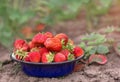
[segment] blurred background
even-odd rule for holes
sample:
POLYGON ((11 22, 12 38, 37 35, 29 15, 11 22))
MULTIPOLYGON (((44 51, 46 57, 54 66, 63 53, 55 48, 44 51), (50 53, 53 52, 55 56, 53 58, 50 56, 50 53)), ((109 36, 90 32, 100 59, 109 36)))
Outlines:
POLYGON ((0 0, 0 47, 4 47, 3 46, 9 49, 12 45, 15 39, 18 38, 29 39, 35 34, 39 32, 44 32, 49 31, 54 33, 54 34, 62 32, 65 33, 77 43, 79 42, 79 36, 80 36, 87 33, 96 32, 102 29, 102 30, 107 29, 108 25, 110 28, 111 26, 113 27, 108 30, 114 29, 112 28, 114 27, 119 29, 120 23, 120 0, 0 0))

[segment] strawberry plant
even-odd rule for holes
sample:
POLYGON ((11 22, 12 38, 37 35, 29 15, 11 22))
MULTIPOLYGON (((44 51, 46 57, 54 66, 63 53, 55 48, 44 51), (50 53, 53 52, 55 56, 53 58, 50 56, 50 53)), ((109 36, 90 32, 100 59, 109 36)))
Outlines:
POLYGON ((26 25, 31 25, 29 22, 29 24, 28 23, 33 17, 37 19, 33 20, 32 21, 32 22, 41 23, 39 22, 44 23, 44 24, 41 25, 40 23, 38 26, 36 26, 35 32, 37 29, 37 32, 42 30, 43 28, 44 30, 44 25, 45 24, 47 25, 48 25, 52 26, 60 21, 71 19, 74 19, 79 14, 80 10, 84 7, 86 11, 86 15, 87 23, 88 27, 91 27, 91 23, 92 25, 93 23, 94 18, 96 21, 96 17, 100 16, 102 14, 106 13, 108 10, 110 6, 111 2, 111 0, 99 0, 99 4, 94 0, 26 0, 28 1, 24 0, 0 0, 0 21, 1 19, 0 26, 0 38, 2 38, 0 41, 4 46, 9 47, 11 46, 11 44, 16 37, 20 37, 24 38, 23 34, 26 34, 27 38, 30 34, 32 29, 26 28, 28 29, 24 29, 22 28, 26 25), (21 29, 23 30, 21 34, 21 29), (28 31, 26 32, 25 30, 26 30, 28 31), (9 43, 8 41, 9 39, 9 43))
MULTIPOLYGON (((89 59, 89 56, 90 58, 93 54, 94 57, 94 54, 100 54, 104 55, 108 53, 109 51, 108 45, 107 47, 105 44, 106 40, 105 35, 103 35, 96 33, 93 33, 85 35, 83 38, 81 38, 82 43, 81 41, 80 45, 84 50, 85 52, 84 59, 87 59, 85 60, 89 59)), ((96 59, 97 57, 97 59, 100 57, 95 56, 96 59)), ((100 58, 102 58, 101 55, 100 58)), ((93 59, 95 58, 93 57, 92 57, 93 59)), ((89 60, 93 61, 91 59, 89 60)))
POLYGON ((12 43, 16 37, 23 37, 22 33, 20 31, 25 24, 33 17, 34 17, 35 14, 34 13, 29 7, 27 7, 23 9, 24 0, 19 0, 21 1, 17 0, 8 0, 10 1, 6 0, 0 0, 0 21, 1 19, 0 26, 0 38, 3 38, 0 40, 0 44, 1 42, 4 46, 9 47, 10 47, 12 43))

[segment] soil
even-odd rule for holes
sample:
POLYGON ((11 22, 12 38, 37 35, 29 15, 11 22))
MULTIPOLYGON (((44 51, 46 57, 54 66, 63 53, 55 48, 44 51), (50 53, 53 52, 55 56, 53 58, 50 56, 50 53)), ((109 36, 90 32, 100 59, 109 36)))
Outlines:
MULTIPOLYGON (((22 71, 19 67, 19 65, 15 62, 9 62, 0 67, 0 82, 120 82, 120 56, 117 55, 112 46, 110 49, 110 53, 107 55, 108 61, 105 65, 97 65, 93 64, 85 67, 83 70, 79 70, 76 72, 74 72, 66 76, 58 78, 40 78, 32 77, 28 76, 22 72, 22 71)), ((52 31, 54 34, 62 32, 67 34, 74 42, 75 40, 75 44, 79 44, 80 43, 80 39, 86 32, 86 22, 83 14, 80 14, 79 18, 78 19, 65 22, 57 24, 54 29, 50 30, 49 28, 47 31, 52 31)), ((106 26, 115 25, 113 26, 119 27, 120 15, 120 10, 118 5, 113 5, 111 9, 107 15, 103 16, 100 18, 99 27, 104 27, 102 28, 97 28, 96 30, 92 30, 96 32, 104 33, 104 28, 105 30, 106 26)), ((0 61, 3 62, 7 60, 10 60, 9 55, 10 54, 11 54, 9 50, 0 45, 0 61)), ((106 38, 112 38, 117 41, 120 41, 120 33, 118 32, 114 32, 106 35, 106 38)))

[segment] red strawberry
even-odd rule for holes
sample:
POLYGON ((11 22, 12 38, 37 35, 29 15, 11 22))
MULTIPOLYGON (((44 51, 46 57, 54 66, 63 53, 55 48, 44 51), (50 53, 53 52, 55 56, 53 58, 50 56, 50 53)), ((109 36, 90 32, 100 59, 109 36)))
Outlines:
POLYGON ((28 54, 24 59, 24 61, 30 62, 30 58, 28 54))
POLYGON ((14 42, 14 48, 19 50, 20 49, 24 51, 28 51, 29 50, 29 46, 28 45, 25 41, 26 40, 18 39, 14 42))
POLYGON ((60 40, 57 38, 48 38, 45 42, 44 44, 46 48, 52 51, 56 51, 56 52, 61 50, 62 49, 62 45, 60 40))
POLYGON ((44 42, 45 42, 47 38, 44 34, 40 33, 37 34, 33 37, 32 42, 36 44, 44 44, 44 42))
POLYGON ((56 53, 58 54, 55 54, 54 61, 57 62, 62 62, 67 60, 64 54, 60 53, 56 53))
POLYGON ((14 44, 14 48, 17 49, 21 49, 23 46, 25 42, 25 41, 21 39, 16 39, 18 40, 15 40, 14 44))
POLYGON ((48 38, 53 38, 53 34, 50 32, 46 32, 44 35, 48 38))
POLYGON ((60 51, 60 53, 64 54, 66 57, 67 59, 70 53, 69 50, 65 49, 65 50, 60 51))
POLYGON ((47 48, 43 47, 44 48, 40 48, 40 54, 43 55, 44 53, 48 53, 49 51, 48 52, 47 48))
POLYGON ((62 33, 58 34, 54 37, 60 39, 62 41, 63 40, 65 46, 67 44, 68 40, 68 36, 66 34, 62 33))
POLYGON ((48 63, 53 61, 54 59, 54 54, 50 53, 52 52, 46 52, 48 53, 43 53, 41 61, 44 63, 48 63))
POLYGON ((24 43, 22 47, 22 50, 27 51, 29 50, 29 45, 26 43, 24 43))
POLYGON ((66 50, 61 50, 63 51, 59 52, 65 55, 67 60, 74 60, 75 59, 74 54, 72 54, 68 51, 70 50, 64 49, 66 50))
POLYGON ((36 62, 36 63, 40 62, 41 56, 39 52, 30 52, 28 53, 29 59, 31 62, 36 62))
POLYGON ((35 46, 35 45, 31 40, 28 44, 30 49, 34 48, 35 46))
POLYGON ((44 29, 45 28, 45 24, 39 23, 41 24, 39 24, 36 26, 35 31, 39 32, 40 31, 44 29))
POLYGON ((73 49, 73 55, 74 53, 75 57, 78 57, 84 55, 84 52, 82 48, 77 46, 73 49))

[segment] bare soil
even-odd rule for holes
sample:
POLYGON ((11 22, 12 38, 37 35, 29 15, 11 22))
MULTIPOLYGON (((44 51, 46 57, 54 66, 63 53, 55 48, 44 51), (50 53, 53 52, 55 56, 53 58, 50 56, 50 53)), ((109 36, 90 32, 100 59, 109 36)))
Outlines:
MULTIPOLYGON (((39 78, 27 76, 27 75, 23 73, 21 69, 19 69, 19 67, 16 62, 11 62, 0 67, 0 82, 120 82, 120 56, 117 55, 112 46, 110 49, 110 53, 107 55, 108 61, 105 65, 95 65, 93 64, 89 66, 84 66, 86 67, 82 70, 77 71, 72 73, 67 76, 62 77, 58 78, 39 78)), ((79 44, 81 36, 85 34, 86 32, 86 22, 84 17, 81 17, 84 15, 80 15, 80 18, 75 20, 64 22, 59 24, 54 27, 57 27, 50 30, 49 28, 47 31, 52 31, 54 34, 62 32, 67 34, 71 39, 75 41, 75 44, 79 44)), ((120 22, 120 6, 113 5, 111 9, 107 15, 103 16, 100 18, 99 27, 103 27, 101 28, 97 28, 97 30, 92 29, 94 30, 92 31, 99 32, 103 32, 107 25, 108 26, 113 25, 119 27, 120 25, 119 20, 120 22)), ((11 54, 9 50, 7 50, 1 46, 0 47, 0 61, 4 62, 6 60, 10 60, 9 55, 10 54, 11 54)), ((114 38, 114 40, 120 41, 120 34, 119 32, 117 33, 111 33, 106 36, 106 38, 114 38)))

